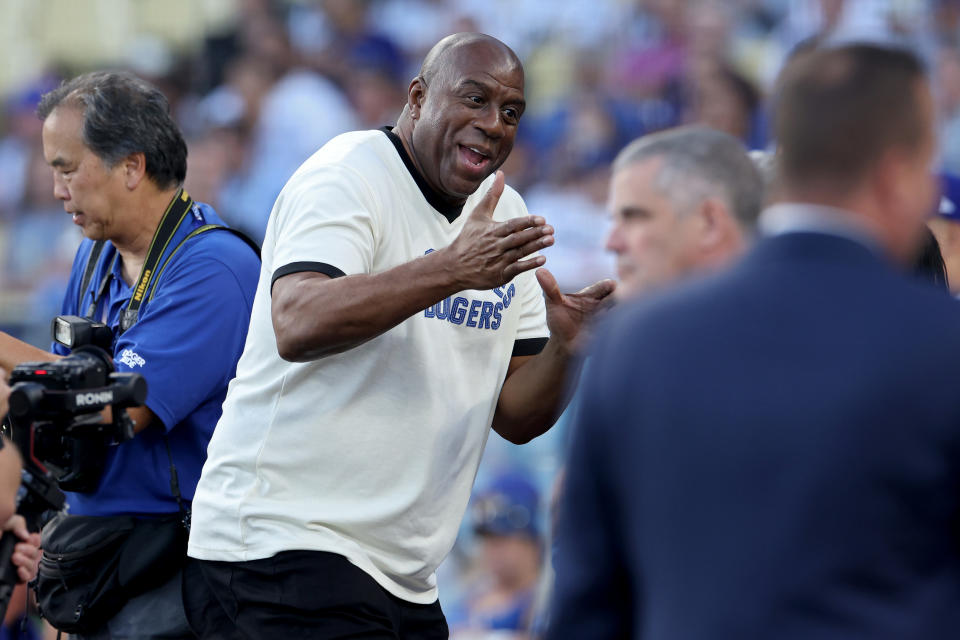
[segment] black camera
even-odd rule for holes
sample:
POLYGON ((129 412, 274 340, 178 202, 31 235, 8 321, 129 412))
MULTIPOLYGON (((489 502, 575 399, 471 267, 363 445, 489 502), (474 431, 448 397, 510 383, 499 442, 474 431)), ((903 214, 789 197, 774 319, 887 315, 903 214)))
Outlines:
POLYGON ((126 411, 128 407, 142 405, 146 397, 146 382, 140 374, 114 372, 113 359, 107 351, 91 342, 109 347, 113 337, 104 325, 74 316, 60 316, 53 321, 52 332, 57 341, 73 348, 72 354, 56 361, 23 363, 14 368, 10 377, 11 388, 8 419, 12 438, 26 457, 43 471, 50 473, 64 491, 93 492, 99 484, 110 446, 131 439, 134 433, 133 423, 126 411), (103 422, 100 411, 109 406, 113 422, 103 422))

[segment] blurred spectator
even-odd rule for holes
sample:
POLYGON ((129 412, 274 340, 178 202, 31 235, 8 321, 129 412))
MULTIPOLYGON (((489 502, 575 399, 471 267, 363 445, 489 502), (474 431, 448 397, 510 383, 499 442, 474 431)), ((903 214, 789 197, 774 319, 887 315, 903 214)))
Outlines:
POLYGON ((53 77, 44 76, 13 93, 3 101, 3 119, 7 133, 0 141, 0 187, 0 219, 9 216, 13 208, 19 205, 24 193, 31 150, 39 138, 41 124, 34 114, 34 110, 42 94, 56 86, 57 82, 53 77))
POLYGON ((406 86, 398 80, 390 70, 374 65, 369 66, 358 66, 349 77, 344 87, 354 109, 359 128, 379 128, 390 122, 394 121, 404 106, 406 98, 406 86))
POLYGON ((262 240, 269 214, 279 192, 297 167, 309 156, 336 135, 355 128, 355 117, 346 98, 338 88, 323 77, 303 69, 293 69, 275 84, 263 97, 247 155, 247 166, 229 179, 220 198, 227 219, 258 241, 262 240))
POLYGON ((237 160, 242 158, 244 149, 235 131, 228 128, 211 130, 204 136, 187 140, 189 151, 187 173, 184 187, 192 197, 199 201, 206 202, 216 209, 220 204, 220 196, 229 172, 238 166, 237 160))
POLYGON ((310 63, 312 67, 341 86, 345 85, 356 65, 381 68, 391 76, 398 77, 406 74, 405 59, 403 53, 394 41, 378 29, 370 14, 371 0, 322 0, 309 3, 306 8, 292 14, 292 20, 298 20, 305 14, 315 19, 305 20, 303 25, 294 27, 292 31, 294 38, 293 44, 310 63), (316 13, 316 9, 322 9, 322 13, 316 13))
POLYGON ((711 61, 699 65, 691 72, 690 77, 692 98, 687 121, 702 124, 729 134, 741 140, 750 148, 764 148, 766 141, 759 119, 760 95, 757 89, 745 77, 728 65, 711 61))
POLYGON ((930 22, 934 30, 937 41, 949 46, 957 46, 960 42, 957 37, 960 33, 960 4, 954 0, 932 0, 932 14, 930 22))
MULTIPOLYGON (((457 15, 451 8, 446 0, 382 0, 371 7, 371 20, 381 28, 386 36, 397 44, 411 61, 421 60, 434 43, 449 33, 455 32, 454 25, 457 15)), ((416 74, 416 68, 408 70, 416 74)))
POLYGON ((935 67, 938 110, 941 123, 941 161, 944 169, 952 173, 960 173, 960 52, 955 47, 949 46, 941 49, 937 58, 935 67))
POLYGON ((42 344, 49 341, 49 320, 60 312, 63 291, 69 276, 74 253, 82 238, 53 195, 53 183, 49 168, 44 160, 38 134, 25 150, 28 154, 21 197, 13 209, 8 221, 1 227, 4 231, 0 238, 0 288, 0 299, 5 310, 20 308, 25 311, 22 321, 0 316, 0 323, 16 336, 33 344, 42 344))
POLYGON ((923 233, 923 241, 913 265, 913 273, 922 280, 927 282, 948 292, 950 290, 946 268, 939 244, 935 235, 927 228, 923 233))
POLYGON ((941 195, 937 207, 936 215, 928 221, 928 226, 936 239, 945 265, 949 287, 954 296, 960 295, 960 178, 951 174, 941 175, 941 195))
POLYGON ((495 637, 499 640, 528 638, 533 621, 534 602, 542 565, 543 548, 540 530, 539 492, 529 477, 519 472, 508 472, 495 477, 491 483, 475 495, 470 513, 473 532, 477 536, 479 550, 473 589, 468 593, 463 611, 458 612, 458 619, 450 616, 451 638, 458 640, 478 640, 495 637))
POLYGON ((575 291, 600 279, 614 276, 613 258, 603 251, 603 242, 610 224, 605 205, 609 172, 606 164, 593 161, 588 165, 562 179, 559 177, 533 185, 527 190, 526 201, 529 210, 550 220, 558 238, 564 238, 542 252, 550 263, 552 272, 565 290, 575 291))
POLYGON ((325 77, 300 66, 285 71, 274 83, 273 74, 277 69, 252 56, 241 60, 228 74, 228 85, 222 88, 224 103, 238 109, 234 121, 239 120, 240 131, 250 131, 243 163, 225 182, 219 200, 222 204, 225 219, 260 242, 275 199, 288 178, 303 161, 333 137, 355 127, 355 118, 352 108, 341 90, 325 77))

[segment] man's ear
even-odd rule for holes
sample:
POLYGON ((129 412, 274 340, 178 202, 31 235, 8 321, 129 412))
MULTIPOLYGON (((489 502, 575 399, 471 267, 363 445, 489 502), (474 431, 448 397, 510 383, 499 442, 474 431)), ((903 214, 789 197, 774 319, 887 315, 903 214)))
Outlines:
POLYGON ((421 76, 416 76, 411 82, 408 88, 408 95, 407 104, 412 119, 415 120, 419 119, 423 100, 425 99, 426 87, 421 76))
POLYGON ((134 190, 146 176, 146 171, 145 156, 143 152, 138 152, 129 155, 121 161, 124 174, 125 185, 130 190, 134 190))
POLYGON ((721 201, 715 198, 707 198, 701 204, 697 212, 697 217, 699 228, 699 241, 701 248, 710 249, 722 243, 730 233, 731 216, 726 207, 721 201))

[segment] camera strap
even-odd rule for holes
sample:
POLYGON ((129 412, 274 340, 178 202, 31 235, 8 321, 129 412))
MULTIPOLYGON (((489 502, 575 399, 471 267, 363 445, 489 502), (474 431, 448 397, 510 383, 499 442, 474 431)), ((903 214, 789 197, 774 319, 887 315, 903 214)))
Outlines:
MULTIPOLYGON (((154 234, 145 260, 135 284, 134 290, 127 308, 121 313, 119 334, 121 334, 131 327, 137 320, 140 307, 146 294, 157 264, 179 226, 192 207, 193 201, 184 189, 180 188, 168 206, 154 234)), ((113 256, 87 310, 86 317, 93 320, 100 301, 105 294, 112 278, 118 254, 115 247, 113 256)), ((87 261, 80 289, 81 301, 89 286, 105 245, 105 241, 99 240, 94 243, 87 261)))
MULTIPOLYGON (((166 267, 185 242, 202 233, 213 230, 225 230, 242 239, 260 258, 260 249, 256 242, 238 230, 221 225, 209 224, 197 228, 180 241, 169 254, 158 270, 157 266, 160 259, 166 251, 173 236, 193 206, 193 202, 185 190, 181 188, 168 206, 151 242, 148 253, 127 307, 121 315, 118 335, 123 333, 136 323, 142 303, 152 298, 159 280, 166 267)), ((118 255, 114 248, 114 254, 94 295, 85 315, 88 319, 94 319, 98 305, 105 294, 111 280, 118 255)), ((81 300, 88 289, 106 242, 101 240, 95 242, 87 261, 80 289, 81 300)))
MULTIPOLYGON (((89 284, 92 278, 101 254, 105 245, 105 241, 98 239, 94 244, 88 257, 80 287, 81 299, 89 284)), ((92 316, 95 311, 96 302, 99 300, 96 295, 92 307, 94 308, 89 311, 88 316, 92 316)))
POLYGON ((157 280, 153 277, 156 272, 160 259, 165 252, 172 238, 192 207, 193 201, 184 189, 180 188, 165 212, 156 230, 140 273, 135 283, 133 293, 126 309, 122 312, 120 320, 120 335, 134 325, 138 318, 140 308, 148 292, 150 285, 157 280))

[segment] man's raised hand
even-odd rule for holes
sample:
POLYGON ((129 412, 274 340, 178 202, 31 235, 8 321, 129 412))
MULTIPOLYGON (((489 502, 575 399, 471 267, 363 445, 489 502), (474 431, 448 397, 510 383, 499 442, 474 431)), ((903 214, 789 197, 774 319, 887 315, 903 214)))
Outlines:
POLYGON ((542 255, 523 260, 535 252, 553 244, 553 230, 542 217, 530 215, 501 222, 493 220, 493 213, 504 190, 504 177, 502 171, 497 171, 491 187, 467 218, 458 237, 447 249, 453 262, 453 269, 461 289, 490 289, 507 283, 518 274, 543 265, 546 261, 542 255))
POLYGON ((601 280, 575 293, 567 294, 561 293, 555 277, 546 269, 539 269, 535 274, 544 293, 548 327, 550 331, 551 341, 558 340, 567 351, 576 351, 583 341, 582 334, 585 326, 594 315, 612 303, 611 295, 616 287, 616 283, 610 279, 601 280))

